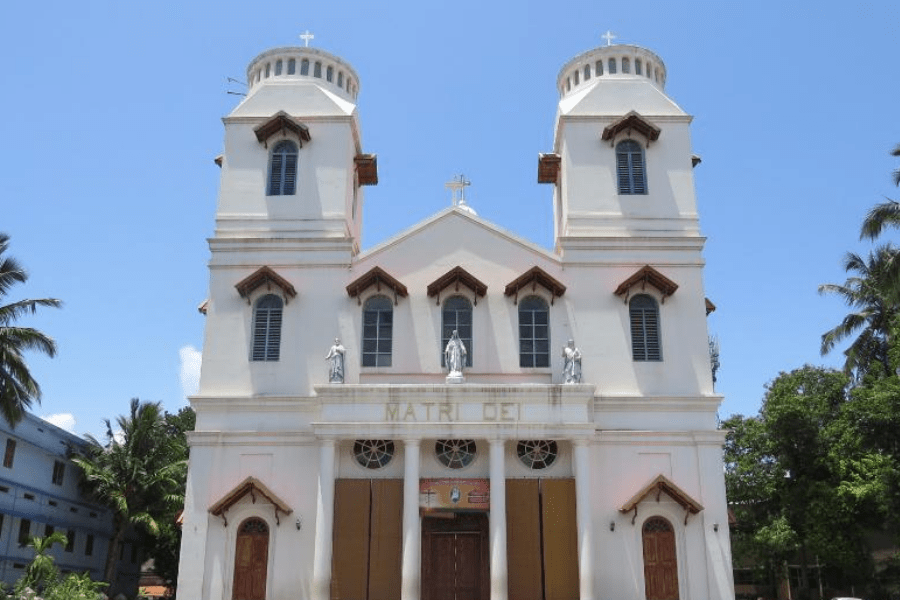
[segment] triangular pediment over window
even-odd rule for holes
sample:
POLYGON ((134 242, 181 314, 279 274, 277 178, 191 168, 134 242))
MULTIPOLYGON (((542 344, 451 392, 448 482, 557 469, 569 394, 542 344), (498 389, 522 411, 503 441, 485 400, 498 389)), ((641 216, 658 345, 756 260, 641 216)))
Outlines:
POLYGON ((662 295, 662 302, 665 303, 665 298, 672 295, 678 289, 678 285, 663 275, 651 266, 646 265, 630 277, 621 283, 614 292, 616 296, 624 296, 624 301, 627 303, 632 288, 640 284, 642 290, 649 284, 656 288, 662 295))
POLYGON ((309 142, 311 138, 307 127, 287 114, 283 111, 279 111, 269 120, 254 129, 258 141, 266 145, 271 137, 279 133, 285 134, 289 133, 299 138, 301 148, 303 142, 309 142))
POLYGON ((533 292, 538 284, 551 292, 551 306, 554 299, 563 295, 566 291, 566 287, 539 267, 535 266, 517 278, 506 286, 504 292, 506 296, 515 296, 514 304, 517 304, 519 294, 520 290, 530 287, 533 292))
POLYGON ((632 524, 634 524, 638 511, 638 505, 649 497, 659 503, 662 493, 666 494, 685 509, 685 524, 689 515, 698 513, 703 510, 703 506, 661 473, 652 481, 639 491, 618 509, 622 513, 633 512, 632 524))
POLYGON ((437 297, 436 303, 440 305, 440 297, 442 292, 447 288, 453 286, 454 291, 459 291, 460 284, 467 287, 474 292, 475 296, 474 304, 477 305, 477 296, 485 297, 487 286, 458 265, 427 286, 427 293, 429 297, 437 297))
POLYGON ((397 304, 398 297, 407 297, 408 293, 407 289, 403 284, 379 267, 376 266, 363 275, 352 282, 346 288, 348 294, 351 298, 356 297, 361 304, 361 293, 373 285, 377 286, 379 293, 383 287, 393 291, 394 295, 394 303, 397 304))
POLYGON ((657 141, 662 130, 650 122, 635 111, 631 111, 623 117, 606 127, 602 134, 601 139, 605 141, 609 141, 611 146, 614 144, 616 138, 620 133, 624 132, 630 137, 632 132, 638 132, 646 138, 648 148, 651 141, 657 141))
POLYGON ((291 298, 296 297, 297 293, 293 285, 268 266, 263 266, 249 276, 237 283, 235 286, 242 298, 248 298, 251 293, 258 288, 265 285, 269 290, 274 285, 281 289, 284 294, 287 298, 291 298))
POLYGON ((227 527, 227 521, 226 512, 239 501, 249 495, 254 504, 261 500, 266 501, 274 507, 276 519, 276 523, 280 524, 279 514, 288 515, 293 512, 291 508, 273 492, 259 480, 254 477, 249 476, 209 508, 209 513, 222 518, 227 527))

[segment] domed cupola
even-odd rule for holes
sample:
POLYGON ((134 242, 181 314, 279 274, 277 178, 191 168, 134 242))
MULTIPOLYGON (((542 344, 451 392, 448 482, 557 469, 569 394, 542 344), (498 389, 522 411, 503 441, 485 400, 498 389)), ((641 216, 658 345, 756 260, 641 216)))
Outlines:
POLYGON ((247 69, 248 97, 254 94, 263 86, 291 84, 306 81, 315 83, 349 101, 355 102, 359 91, 359 78, 351 66, 336 56, 312 47, 279 47, 263 52, 251 61, 247 69))
POLYGON ((648 81, 664 92, 666 77, 666 70, 663 61, 654 53, 642 47, 632 45, 617 44, 597 48, 584 53, 568 61, 561 69, 557 79, 557 88, 561 97, 579 91, 604 79, 631 79, 648 81))

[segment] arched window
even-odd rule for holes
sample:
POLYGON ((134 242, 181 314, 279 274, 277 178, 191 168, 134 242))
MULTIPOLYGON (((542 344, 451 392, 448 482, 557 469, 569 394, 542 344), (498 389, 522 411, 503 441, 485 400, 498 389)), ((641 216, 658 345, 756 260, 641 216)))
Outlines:
POLYGON ((270 77, 271 71, 271 65, 270 63, 266 63, 265 68, 265 78, 266 78, 270 77))
POLYGON ((321 78, 322 76, 322 66, 321 62, 315 62, 314 65, 314 69, 313 76, 317 78, 321 78))
POLYGON ((310 66, 309 60, 305 58, 301 60, 301 67, 300 74, 303 75, 309 75, 309 64, 310 66))
POLYGON ((329 83, 333 81, 333 75, 334 71, 332 66, 329 65, 326 70, 326 79, 329 83))
POLYGON ((573 73, 574 85, 579 85, 579 71, 576 69, 573 73))
POLYGON ((657 302, 650 296, 642 294, 633 297, 630 303, 629 308, 633 361, 661 361, 661 355, 659 312, 657 302))
POLYGON ((461 296, 452 296, 444 302, 442 313, 442 328, 441 363, 445 367, 444 350, 451 337, 454 330, 458 332, 458 336, 464 344, 467 351, 466 358, 466 366, 472 366, 473 349, 472 344, 472 305, 469 300, 461 296))
POLYGON ((549 348, 549 313, 548 306, 545 300, 538 296, 529 296, 519 301, 518 308, 520 355, 520 367, 526 368, 545 367, 550 367, 549 348))
POLYGON ((617 177, 619 194, 636 195, 647 195, 646 173, 643 150, 640 144, 634 140, 628 139, 617 144, 616 149, 617 177))
POLYGON ((343 88, 344 84, 344 75, 342 71, 339 71, 338 74, 337 83, 338 87, 339 87, 343 88))
POLYGON ((268 294, 259 299, 255 304, 253 318, 253 335, 251 361, 278 361, 280 354, 280 344, 282 323, 283 301, 278 295, 268 294))
POLYGON ((668 599, 677 600, 679 596, 675 539, 673 527, 669 521, 661 517, 651 517, 644 524, 642 528, 642 538, 645 584, 645 598, 650 599, 668 599))
POLYGON ((275 68, 275 75, 278 76, 282 74, 283 65, 283 61, 280 59, 276 61, 275 68))
POLYGON ((268 188, 267 194, 271 196, 278 195, 295 195, 298 160, 298 145, 292 141, 282 140, 275 145, 271 155, 268 188))
POLYGON ((265 600, 268 559, 269 533, 268 525, 261 518, 251 517, 240 524, 236 538, 235 561, 232 598, 243 600, 265 600))
POLYGON ((385 296, 373 296, 366 301, 363 308, 362 367, 389 367, 392 363, 392 340, 393 302, 385 296))
POLYGON ((622 72, 625 73, 630 73, 630 59, 626 57, 622 57, 622 72))
POLYGON ((287 74, 290 75, 294 75, 296 72, 296 60, 292 58, 288 60, 287 74))
POLYGON ((591 77, 591 69, 590 65, 585 65, 584 68, 584 80, 586 81, 590 79, 591 77))
POLYGON ((642 63, 641 59, 635 59, 635 74, 638 75, 642 75, 642 63))
POLYGON ((598 77, 603 75, 603 64, 602 60, 597 60, 595 66, 595 75, 598 77))
POLYGON ((615 58, 609 58, 608 61, 608 70, 609 74, 615 74, 616 72, 616 62, 615 58))

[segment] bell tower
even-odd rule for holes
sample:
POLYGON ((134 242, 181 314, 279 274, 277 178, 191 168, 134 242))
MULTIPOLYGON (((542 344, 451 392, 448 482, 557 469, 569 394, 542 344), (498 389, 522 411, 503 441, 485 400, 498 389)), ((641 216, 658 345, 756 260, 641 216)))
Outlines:
POLYGON ((690 117, 665 93, 666 69, 661 59, 649 50, 634 45, 608 45, 578 55, 563 66, 557 78, 557 87, 560 97, 555 125, 554 152, 540 155, 538 182, 555 184, 554 199, 555 239, 557 252, 571 259, 587 246, 595 248, 621 244, 612 239, 626 240, 630 248, 660 246, 662 238, 695 238, 699 236, 692 169, 692 157, 689 132, 690 117))
POLYGON ((338 57, 311 47, 282 47, 266 51, 252 60, 247 69, 248 92, 243 101, 225 118, 225 150, 220 161, 222 172, 213 248, 237 239, 253 239, 257 249, 262 242, 311 251, 304 258, 305 262, 347 263, 359 251, 363 203, 362 186, 377 183, 376 156, 362 153, 359 121, 356 103, 360 82, 353 68, 338 57))

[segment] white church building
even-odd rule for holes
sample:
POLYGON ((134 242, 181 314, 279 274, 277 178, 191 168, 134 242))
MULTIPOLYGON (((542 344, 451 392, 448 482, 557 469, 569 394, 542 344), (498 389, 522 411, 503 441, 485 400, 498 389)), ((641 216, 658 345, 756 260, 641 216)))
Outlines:
POLYGON ((247 96, 226 118, 221 183, 213 238, 200 389, 190 402, 196 411, 185 505, 178 596, 190 600, 718 600, 734 598, 718 407, 722 399, 713 389, 706 318, 714 307, 704 295, 702 246, 696 205, 689 116, 665 93, 666 67, 655 53, 632 45, 608 45, 580 54, 562 67, 556 83, 560 95, 553 147, 537 158, 537 180, 546 184, 554 206, 554 249, 550 251, 482 219, 465 202, 462 178, 452 206, 364 252, 360 247, 364 186, 377 184, 377 158, 363 147, 357 97, 361 80, 350 64, 311 46, 267 50, 249 63, 247 96))

